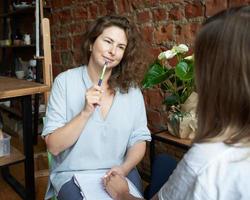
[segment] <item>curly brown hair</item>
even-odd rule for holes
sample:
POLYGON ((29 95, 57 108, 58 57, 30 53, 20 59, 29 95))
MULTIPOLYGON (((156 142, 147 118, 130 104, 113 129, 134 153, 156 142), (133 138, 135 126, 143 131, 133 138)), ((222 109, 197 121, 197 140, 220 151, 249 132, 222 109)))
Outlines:
POLYGON ((101 35, 104 29, 112 26, 116 26, 124 30, 126 34, 128 42, 122 59, 118 66, 113 69, 111 76, 108 82, 110 89, 119 89, 120 92, 124 93, 128 92, 129 88, 134 87, 140 87, 143 78, 148 66, 147 58, 149 57, 146 53, 146 45, 143 41, 141 37, 134 24, 125 17, 120 16, 116 15, 109 15, 107 16, 101 17, 93 22, 85 33, 84 37, 83 48, 82 46, 83 54, 83 60, 85 64, 89 62, 90 56, 91 54, 90 49, 90 45, 93 44, 98 36, 101 35))

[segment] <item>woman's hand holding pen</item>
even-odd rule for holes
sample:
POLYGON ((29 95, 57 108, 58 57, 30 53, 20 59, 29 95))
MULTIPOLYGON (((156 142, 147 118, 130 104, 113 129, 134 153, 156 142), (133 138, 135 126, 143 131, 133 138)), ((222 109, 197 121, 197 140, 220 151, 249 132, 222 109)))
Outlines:
POLYGON ((103 92, 103 91, 100 86, 96 85, 94 85, 94 86, 87 90, 85 97, 85 104, 84 111, 88 113, 92 113, 97 105, 100 106, 101 104, 101 100, 103 92))

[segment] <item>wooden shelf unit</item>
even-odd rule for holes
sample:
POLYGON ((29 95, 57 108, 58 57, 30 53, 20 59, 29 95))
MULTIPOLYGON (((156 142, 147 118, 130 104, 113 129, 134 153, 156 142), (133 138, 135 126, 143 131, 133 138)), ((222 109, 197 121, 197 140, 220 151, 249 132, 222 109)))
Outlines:
POLYGON ((35 200, 35 189, 34 166, 34 158, 33 141, 32 118, 32 105, 31 103, 32 99, 32 95, 46 92, 50 90, 50 87, 47 85, 34 82, 7 77, 0 77, 0 99, 8 99, 15 98, 19 97, 22 101, 22 110, 23 132, 23 155, 16 149, 12 148, 10 156, 0 158, 0 167, 4 178, 15 191, 24 199, 35 200), (24 186, 13 176, 10 174, 8 166, 22 161, 24 162, 25 172, 25 182, 24 186))
POLYGON ((23 45, 8 45, 0 46, 0 48, 35 48, 35 44, 27 45, 21 44, 23 45))
POLYGON ((18 150, 12 146, 11 145, 10 154, 10 155, 0 157, 0 167, 10 165, 15 164, 19 162, 21 162, 25 160, 25 156, 18 150))
MULTIPOLYGON (((5 17, 9 17, 15 15, 30 14, 34 13, 35 7, 36 6, 31 5, 33 6, 29 6, 24 8, 19 8, 12 11, 6 13, 0 14, 0 18, 3 17, 1 18, 5 17)), ((49 6, 45 6, 42 8, 50 10, 52 8, 49 6)))

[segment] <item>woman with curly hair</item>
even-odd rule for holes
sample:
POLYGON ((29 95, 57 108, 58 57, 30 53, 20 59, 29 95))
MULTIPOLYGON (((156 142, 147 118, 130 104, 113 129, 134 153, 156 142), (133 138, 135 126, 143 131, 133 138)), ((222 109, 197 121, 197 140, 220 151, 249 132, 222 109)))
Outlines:
POLYGON ((140 162, 144 155, 146 147, 146 142, 151 140, 150 133, 147 127, 147 122, 144 102, 142 94, 139 87, 145 71, 147 67, 143 60, 143 52, 142 41, 137 31, 133 25, 127 18, 113 15, 102 17, 93 22, 85 34, 85 40, 83 46, 83 54, 86 65, 75 68, 62 73, 55 79, 47 109, 43 133, 47 147, 52 156, 52 162, 48 192, 46 198, 56 195, 60 199, 82 199, 81 192, 74 183, 73 176, 76 173, 86 173, 97 170, 106 170, 106 174, 108 175, 115 171, 123 176, 127 176, 137 187, 140 191, 140 177, 135 169, 136 165, 140 162), (103 77, 100 75, 104 73, 103 77))

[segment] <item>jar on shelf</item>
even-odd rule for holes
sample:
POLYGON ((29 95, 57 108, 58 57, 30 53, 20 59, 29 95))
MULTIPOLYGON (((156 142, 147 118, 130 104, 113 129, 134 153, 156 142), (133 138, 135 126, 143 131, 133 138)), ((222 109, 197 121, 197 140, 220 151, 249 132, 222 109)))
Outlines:
POLYGON ((31 39, 30 34, 24 34, 23 39, 25 45, 31 45, 31 39))

